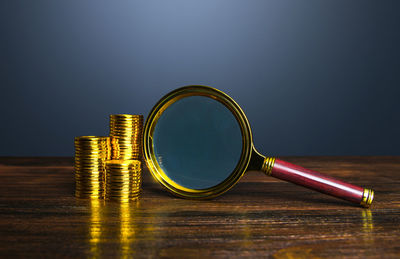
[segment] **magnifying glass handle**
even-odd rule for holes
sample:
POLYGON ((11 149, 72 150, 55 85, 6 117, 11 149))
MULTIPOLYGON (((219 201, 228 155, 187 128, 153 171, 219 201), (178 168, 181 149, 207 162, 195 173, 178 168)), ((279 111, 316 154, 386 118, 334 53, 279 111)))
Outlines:
POLYGON ((365 207, 369 207, 373 201, 374 195, 374 190, 364 188, 344 182, 311 170, 271 157, 264 158, 262 169, 266 174, 274 177, 283 180, 321 192, 339 198, 355 203, 357 203, 365 207))

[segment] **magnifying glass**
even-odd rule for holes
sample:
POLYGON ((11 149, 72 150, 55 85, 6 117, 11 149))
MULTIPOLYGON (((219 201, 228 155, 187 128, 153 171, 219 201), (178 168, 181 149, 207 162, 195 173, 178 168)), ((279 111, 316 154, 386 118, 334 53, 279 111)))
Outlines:
POLYGON ((179 197, 194 199, 203 199, 215 197, 227 191, 235 185, 247 170, 260 170, 270 176, 294 183, 299 185, 367 207, 372 203, 375 191, 350 184, 275 158, 263 156, 254 148, 250 125, 243 111, 233 99, 221 91, 211 87, 194 85, 180 88, 165 95, 152 109, 146 121, 143 136, 143 147, 145 159, 150 172, 155 179, 170 192, 179 197))

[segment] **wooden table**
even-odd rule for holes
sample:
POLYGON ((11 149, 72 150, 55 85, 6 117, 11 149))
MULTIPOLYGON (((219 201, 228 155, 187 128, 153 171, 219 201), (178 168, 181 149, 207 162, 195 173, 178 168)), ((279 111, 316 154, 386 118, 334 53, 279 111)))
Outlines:
POLYGON ((400 258, 400 157, 286 157, 290 162, 344 179, 352 183, 375 189, 375 200, 371 209, 364 209, 343 201, 265 176, 259 172, 250 172, 232 189, 221 197, 207 201, 194 201, 175 198, 154 182, 145 170, 142 199, 123 206, 117 202, 83 200, 74 198, 73 160, 69 158, 0 158, 0 257, 69 257, 73 258, 92 257, 175 258, 244 257, 301 258, 350 257, 360 258, 371 257, 400 258))

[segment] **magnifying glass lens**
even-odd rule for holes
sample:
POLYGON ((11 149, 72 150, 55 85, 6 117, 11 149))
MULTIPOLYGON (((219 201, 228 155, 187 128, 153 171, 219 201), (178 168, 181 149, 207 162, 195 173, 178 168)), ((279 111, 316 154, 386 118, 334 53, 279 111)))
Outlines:
POLYGON ((219 184, 229 177, 234 171, 240 159, 243 148, 241 128, 237 120, 233 114, 225 105, 218 101, 205 96, 190 96, 181 99, 173 103, 164 110, 160 116, 154 129, 153 136, 153 144, 154 154, 158 164, 168 178, 174 182, 186 188, 199 190, 210 188, 219 184))

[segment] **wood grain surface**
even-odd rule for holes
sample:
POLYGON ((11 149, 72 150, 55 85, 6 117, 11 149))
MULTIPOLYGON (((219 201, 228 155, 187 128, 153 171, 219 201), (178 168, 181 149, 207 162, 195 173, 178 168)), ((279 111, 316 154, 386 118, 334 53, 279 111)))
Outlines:
POLYGON ((186 200, 174 197, 153 181, 148 172, 144 171, 143 193, 140 199, 126 205, 115 202, 75 199, 74 193, 73 158, 0 158, 0 258, 24 257, 57 258, 61 257, 76 258, 114 257, 133 258, 243 258, 343 258, 400 258, 400 157, 286 157, 282 159, 295 164, 333 176, 364 187, 372 187, 375 191, 375 200, 371 209, 364 209, 344 201, 266 176, 259 172, 248 172, 235 187, 225 194, 213 200, 201 201, 186 200))

